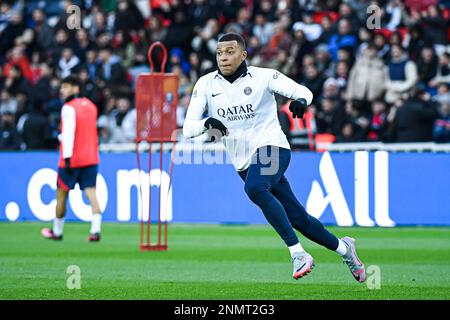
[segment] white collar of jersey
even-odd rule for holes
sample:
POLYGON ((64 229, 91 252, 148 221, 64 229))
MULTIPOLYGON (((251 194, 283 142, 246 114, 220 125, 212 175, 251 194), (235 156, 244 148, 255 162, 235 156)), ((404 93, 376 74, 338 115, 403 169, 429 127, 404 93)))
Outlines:
MULTIPOLYGON (((218 70, 216 70, 215 73, 214 80, 217 76, 218 77, 225 80, 225 78, 219 74, 218 70)), ((249 72, 248 68, 246 73, 244 76, 244 78, 246 74, 247 75, 248 75, 253 78, 253 77, 250 71, 249 72)))

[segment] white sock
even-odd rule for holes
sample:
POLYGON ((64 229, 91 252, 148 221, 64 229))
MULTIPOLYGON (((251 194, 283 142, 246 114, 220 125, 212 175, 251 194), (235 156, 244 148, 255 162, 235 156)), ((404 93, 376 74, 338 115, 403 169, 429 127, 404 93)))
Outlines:
POLYGON ((339 239, 339 243, 338 247, 335 251, 342 256, 346 254, 347 252, 347 247, 343 241, 339 239))
POLYGON ((53 226, 52 230, 55 236, 61 236, 63 233, 64 222, 64 218, 58 218, 56 216, 53 222, 53 226))
POLYGON ((288 247, 288 248, 290 252, 292 258, 296 253, 300 253, 305 251, 301 245, 300 242, 295 245, 291 246, 288 247))
POLYGON ((94 213, 92 217, 91 224, 90 234, 100 233, 101 231, 101 225, 102 215, 99 213, 94 213))

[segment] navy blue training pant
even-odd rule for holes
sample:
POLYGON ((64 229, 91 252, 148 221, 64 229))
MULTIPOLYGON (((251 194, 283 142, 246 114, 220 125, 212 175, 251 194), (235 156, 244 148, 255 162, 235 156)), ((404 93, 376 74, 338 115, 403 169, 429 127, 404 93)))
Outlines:
POLYGON ((261 208, 267 220, 283 239, 287 246, 292 246, 299 242, 293 227, 309 239, 331 250, 336 250, 338 246, 338 239, 333 234, 326 230, 320 221, 314 217, 308 214, 304 208, 296 198, 291 189, 288 181, 284 174, 289 164, 291 155, 289 149, 281 148, 272 146, 260 147, 252 158, 252 162, 247 169, 238 173, 245 183, 245 191, 249 197, 255 204, 261 208))

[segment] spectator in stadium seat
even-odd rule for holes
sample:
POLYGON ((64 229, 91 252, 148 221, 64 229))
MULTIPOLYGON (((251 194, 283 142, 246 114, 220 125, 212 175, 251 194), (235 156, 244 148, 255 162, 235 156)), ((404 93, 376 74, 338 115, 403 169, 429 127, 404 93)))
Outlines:
POLYGON ((51 124, 57 126, 59 123, 59 117, 61 109, 63 105, 63 101, 60 97, 59 91, 60 87, 60 82, 61 82, 59 78, 51 74, 48 98, 45 104, 45 108, 49 115, 51 124))
POLYGON ((307 40, 303 31, 302 30, 298 30, 294 32, 292 44, 290 50, 290 56, 294 57, 296 68, 295 74, 297 75, 297 79, 301 78, 302 66, 302 62, 305 56, 309 54, 313 51, 314 47, 313 47, 312 43, 307 40))
MULTIPOLYGON (((359 20, 358 16, 354 11, 352 7, 349 3, 345 2, 341 2, 339 6, 339 20, 336 22, 338 23, 344 19, 348 20, 351 26, 350 25, 351 30, 355 31, 358 30, 361 23, 359 20)), ((362 20, 365 21, 366 19, 362 20)))
MULTIPOLYGON (((326 44, 320 44, 315 47, 314 53, 314 57, 316 64, 317 67, 320 73, 325 73, 330 64, 330 62, 331 58, 326 44)), ((325 76, 329 76, 329 74, 324 74, 325 76)))
POLYGON ((163 41, 167 33, 167 28, 163 27, 161 20, 157 17, 157 16, 153 15, 149 18, 149 29, 150 33, 149 37, 151 42, 159 41, 163 41))
POLYGON ((101 109, 100 96, 100 91, 98 86, 94 80, 95 79, 90 78, 88 70, 86 68, 82 68, 79 72, 79 77, 81 84, 81 96, 85 97, 92 101, 100 110, 99 109, 99 114, 101 114, 102 108, 101 109))
MULTIPOLYGON (((176 118, 177 128, 182 128, 183 126, 187 110, 190 100, 190 94, 187 94, 180 96, 178 101, 179 101, 176 112, 176 118)), ((180 137, 181 139, 182 135, 180 132, 180 137)))
POLYGON ((109 143, 111 139, 113 134, 113 130, 115 123, 115 114, 117 111, 116 107, 117 101, 116 97, 112 96, 107 96, 105 103, 104 112, 99 116, 97 121, 97 125, 99 132, 99 144, 104 144, 109 143))
POLYGON ((55 37, 50 49, 51 61, 56 63, 57 64, 61 56, 63 49, 68 47, 72 48, 72 49, 76 47, 76 43, 72 40, 69 37, 69 36, 68 32, 64 29, 60 29, 56 31, 55 37))
POLYGON ((214 11, 213 13, 213 8, 208 4, 206 0, 194 0, 192 4, 189 7, 189 16, 191 17, 192 21, 192 25, 194 28, 194 33, 196 28, 199 27, 204 26, 208 20, 212 18, 216 18, 216 15, 214 11))
POLYGON ((114 27, 115 32, 119 31, 123 31, 128 32, 132 30, 137 30, 141 28, 144 24, 144 19, 141 12, 136 6, 135 1, 123 0, 117 0, 117 8, 115 12, 115 16, 114 27))
POLYGON ((192 84, 187 76, 183 71, 181 66, 179 65, 173 65, 172 68, 171 73, 172 73, 178 77, 178 96, 187 95, 185 94, 189 95, 191 93, 192 89, 192 84))
POLYGON ((54 36, 54 32, 53 28, 48 25, 44 11, 41 9, 35 9, 33 12, 33 17, 35 37, 36 41, 37 49, 40 51, 45 51, 49 49, 52 44, 54 36))
POLYGON ((340 88, 337 79, 331 77, 327 79, 326 79, 324 83, 322 92, 321 97, 335 100, 340 98, 340 88))
POLYGON ((347 86, 347 82, 349 75, 349 66, 347 61, 339 61, 336 66, 336 70, 334 74, 334 76, 337 81, 337 85, 340 91, 345 90, 347 86))
POLYGON ((13 12, 12 8, 10 3, 6 1, 2 1, 2 3, 0 3, 0 36, 4 30, 9 24, 11 20, 13 12))
POLYGON ((270 61, 267 65, 268 68, 276 69, 286 75, 290 75, 294 65, 294 58, 290 56, 286 50, 280 49, 277 54, 276 58, 270 64, 270 61))
POLYGON ((21 146, 21 140, 20 135, 17 130, 15 124, 15 118, 13 112, 7 111, 1 114, 0 129, 0 150, 19 150, 21 146))
POLYGON ((409 33, 406 34, 404 44, 407 49, 410 59, 414 60, 414 61, 418 59, 423 48, 426 46, 423 34, 423 30, 421 26, 417 24, 411 27, 409 33))
POLYGON ((21 68, 13 64, 10 68, 4 84, 5 88, 8 89, 11 94, 15 96, 21 92, 27 94, 27 95, 31 93, 31 84, 23 75, 21 68))
POLYGON ((284 22, 280 22, 274 23, 273 29, 274 27, 273 33, 269 41, 266 46, 262 49, 261 53, 265 61, 265 62, 272 61, 276 57, 279 50, 289 50, 291 45, 292 41, 290 34, 286 31, 287 27, 284 22))
POLYGON ((277 19, 275 18, 277 8, 276 3, 270 0, 260 0, 262 1, 257 1, 255 2, 254 15, 262 15, 267 18, 267 21, 271 22, 277 19))
POLYGON ((302 21, 299 21, 294 23, 292 28, 294 32, 297 30, 302 30, 305 34, 306 39, 309 41, 313 42, 317 40, 321 36, 322 32, 322 28, 320 24, 314 23, 313 18, 311 13, 307 12, 305 12, 302 16, 302 21))
POLYGON ((31 74, 31 82, 33 86, 36 84, 42 75, 42 60, 41 55, 39 51, 35 51, 32 53, 30 66, 31 74))
POLYGON ((331 37, 328 44, 328 48, 333 60, 336 61, 338 60, 338 50, 343 47, 347 47, 355 49, 357 44, 357 40, 356 36, 352 32, 352 27, 350 21, 347 19, 341 19, 338 24, 338 32, 331 37))
POLYGON ((76 35, 77 45, 74 51, 74 54, 80 59, 80 63, 83 64, 86 62, 86 53, 90 50, 94 49, 94 43, 89 39, 89 35, 86 29, 80 28, 82 29, 77 30, 76 35))
POLYGON ((347 0, 347 3, 350 5, 354 12, 357 16, 360 22, 366 21, 367 17, 367 9, 371 2, 366 0, 347 0))
POLYGON ((389 44, 390 46, 397 45, 403 46, 403 38, 401 33, 397 31, 392 32, 392 33, 389 38, 389 44))
POLYGON ((382 98, 384 93, 385 88, 386 74, 384 70, 385 66, 381 58, 377 57, 377 48, 373 45, 369 45, 362 55, 355 63, 349 75, 346 93, 346 99, 355 99, 373 101, 382 98))
POLYGON ((263 64, 262 60, 261 51, 261 46, 260 42, 258 38, 252 35, 249 39, 247 49, 248 57, 247 59, 250 65, 261 65, 263 64))
POLYGON ((89 73, 89 78, 94 79, 98 73, 98 70, 100 66, 99 62, 97 60, 97 55, 98 55, 96 50, 90 50, 86 52, 86 61, 82 67, 83 68, 87 69, 89 73))
POLYGON ((391 60, 387 67, 386 78, 387 76, 386 87, 387 91, 386 92, 385 99, 388 103, 392 103, 400 97, 402 93, 408 92, 418 82, 418 77, 417 66, 413 61, 409 60, 402 47, 398 45, 396 45, 391 48, 391 60))
POLYGON ((189 60, 190 70, 188 75, 190 80, 192 83, 196 83, 196 81, 205 73, 202 73, 200 61, 198 54, 195 52, 191 52, 189 55, 189 60))
MULTIPOLYGON (((220 29, 219 23, 217 19, 208 19, 205 25, 202 29, 198 29, 197 34, 192 40, 191 44, 194 51, 199 54, 200 59, 204 59, 214 61, 217 43, 217 39, 220 29)), ((178 48, 178 54, 181 49, 178 48)))
POLYGON ((358 37, 359 45, 357 49, 356 48, 356 52, 355 57, 359 57, 362 53, 369 45, 369 44, 373 43, 373 35, 372 31, 367 28, 366 26, 363 26, 359 28, 358 33, 358 37))
POLYGON ((402 106, 397 107, 393 124, 393 138, 395 142, 424 142, 433 140, 433 124, 438 117, 437 104, 431 101, 431 96, 420 87, 416 86, 411 91, 409 97, 402 106))
POLYGON ((374 36, 373 42, 377 49, 377 53, 380 58, 385 62, 389 60, 389 56, 390 46, 387 42, 386 38, 385 37, 382 33, 376 33, 374 36))
POLYGON ((76 56, 74 54, 72 49, 68 47, 62 50, 61 54, 61 58, 59 59, 58 66, 58 70, 61 78, 65 78, 72 74, 77 72, 80 66, 80 59, 76 56))
POLYGON ((435 121, 433 129, 433 140, 438 143, 450 143, 450 100, 440 105, 439 111, 439 115, 437 120, 435 121))
POLYGON ((131 38, 130 33, 120 30, 115 34, 113 42, 114 44, 114 50, 116 54, 120 57, 123 68, 128 69, 133 66, 135 61, 136 55, 136 47, 131 38))
POLYGON ((339 64, 345 63, 349 71, 354 64, 354 58, 352 49, 347 47, 343 47, 338 50, 338 59, 335 61, 331 61, 325 73, 327 76, 336 77, 337 77, 336 73, 339 64))
MULTIPOLYGON (((250 20, 250 14, 249 9, 245 7, 241 7, 237 13, 236 19, 237 20, 228 24, 227 23, 227 28, 234 28, 234 32, 240 34, 246 39, 248 39, 251 33, 252 25, 251 21, 250 20)), ((228 30, 224 33, 230 32, 232 32, 228 30)))
POLYGON ((333 99, 323 98, 320 104, 320 108, 317 112, 315 117, 317 128, 317 133, 327 133, 332 134, 336 136, 340 134, 346 118, 346 114, 344 108, 339 104, 339 100, 333 99))
POLYGON ((101 131, 101 141, 104 143, 120 143, 133 142, 136 135, 136 111, 133 107, 132 109, 130 100, 126 97, 119 97, 116 104, 112 103, 116 100, 108 100, 106 114, 100 116, 98 120, 98 126, 101 131))
POLYGON ((168 50, 169 50, 175 47, 180 47, 186 52, 190 50, 190 42, 189 42, 192 38, 192 27, 184 11, 179 10, 174 12, 174 17, 172 22, 167 29, 167 33, 164 40, 164 44, 166 45, 168 50))
POLYGON ((169 56, 169 62, 170 66, 169 69, 174 66, 179 66, 184 74, 189 74, 190 68, 190 66, 187 60, 185 59, 183 51, 179 48, 174 48, 170 51, 169 56))
POLYGON ((100 50, 108 47, 112 47, 113 43, 113 38, 110 32, 101 32, 96 36, 95 41, 95 46, 96 50, 100 50))
POLYGON ((43 110, 43 105, 40 101, 34 105, 31 112, 27 116, 24 122, 22 132, 22 137, 25 144, 27 150, 48 149, 48 141, 51 133, 48 119, 43 110))
POLYGON ((98 12, 93 13, 93 22, 89 29, 89 34, 91 39, 97 38, 99 34, 106 33, 104 32, 108 33, 111 31, 108 25, 107 25, 105 13, 101 11, 96 11, 98 12))
POLYGON ((253 27, 252 32, 253 36, 257 37, 262 47, 266 46, 269 41, 271 36, 273 32, 274 27, 272 23, 267 21, 266 17, 261 14, 259 14, 255 16, 255 23, 253 27))
POLYGON ((346 120, 343 125, 341 131, 336 137, 336 142, 339 143, 343 143, 360 142, 359 137, 355 135, 355 130, 354 125, 351 121, 347 120, 346 120))
POLYGON ((439 62, 438 58, 435 53, 433 47, 424 47, 421 52, 419 59, 417 60, 417 64, 419 75, 419 81, 425 85, 427 85, 430 80, 436 76, 438 64, 439 62))
POLYGON ((346 102, 345 107, 347 117, 346 121, 350 122, 352 125, 352 132, 354 141, 367 141, 367 134, 369 129, 370 123, 369 116, 367 111, 368 107, 365 101, 359 100, 350 100, 346 102))
POLYGON ((437 67, 436 75, 433 79, 432 78, 428 84, 431 87, 435 87, 443 83, 450 84, 450 53, 445 52, 441 55, 439 59, 439 63, 437 67))
POLYGON ((318 71, 317 67, 316 66, 312 64, 313 65, 307 65, 304 69, 304 80, 300 82, 305 86, 310 89, 313 94, 313 102, 311 103, 316 103, 317 99, 320 95, 323 87, 324 80, 322 76, 318 71))
MULTIPOLYGON (((236 18, 239 12, 240 8, 244 6, 244 0, 227 0, 223 1, 216 1, 216 3, 213 2, 212 6, 213 8, 213 13, 215 10, 215 16, 217 19, 219 15, 223 17, 223 20, 225 25, 229 25, 231 21, 236 21, 236 18)), ((207 2, 211 3, 211 1, 207 2)))
POLYGON ((372 112, 370 119, 370 123, 369 127, 368 138, 369 141, 385 141, 387 138, 387 132, 388 124, 387 119, 386 105, 384 101, 380 99, 381 100, 376 100, 372 102, 371 106, 372 112))
POLYGON ((446 49, 447 44, 448 46, 447 31, 447 22, 443 16, 440 8, 436 5, 429 5, 426 11, 422 11, 422 16, 419 22, 423 25, 425 39, 427 39, 431 45, 432 43, 438 55, 442 54, 446 49))
POLYGON ((316 42, 319 43, 324 43, 328 44, 330 40, 334 33, 333 28, 333 23, 331 19, 328 15, 324 15, 320 23, 322 31, 321 35, 320 36, 317 40, 316 42))
POLYGON ((15 43, 15 39, 23 34, 26 29, 25 23, 24 23, 22 15, 20 12, 14 11, 11 16, 11 20, 6 27, 0 34, 0 56, 3 56, 9 50, 13 47, 15 43))
POLYGON ((96 76, 101 80, 100 87, 102 87, 119 84, 123 82, 125 78, 125 73, 121 65, 118 57, 112 54, 112 49, 109 47, 105 47, 99 51, 99 59, 100 63, 96 76))
POLYGON ((50 100, 50 95, 51 87, 50 83, 53 70, 49 65, 45 63, 41 63, 41 76, 37 81, 33 88, 33 98, 35 104, 44 104, 50 100))
POLYGON ((437 90, 437 94, 431 98, 433 99, 431 100, 435 101, 440 104, 446 103, 450 103, 450 97, 449 84, 445 83, 442 83, 438 85, 437 90))
POLYGON ((0 101, 0 114, 2 114, 6 112, 9 112, 15 114, 17 110, 17 101, 14 96, 12 96, 10 92, 6 89, 1 90, 0 101))
POLYGON ((30 66, 30 62, 28 58, 25 54, 25 46, 20 45, 12 48, 9 52, 7 56, 7 61, 4 68, 5 75, 8 76, 11 66, 16 66, 20 68, 23 75, 27 80, 32 80, 32 72, 30 66))

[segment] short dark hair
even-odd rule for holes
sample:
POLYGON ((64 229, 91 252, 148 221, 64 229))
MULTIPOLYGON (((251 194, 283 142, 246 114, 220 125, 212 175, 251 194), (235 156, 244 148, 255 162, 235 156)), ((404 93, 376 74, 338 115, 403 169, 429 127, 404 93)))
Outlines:
POLYGON ((237 33, 231 32, 225 34, 219 38, 218 42, 233 41, 237 41, 238 45, 244 50, 246 49, 246 46, 244 38, 239 34, 237 33))
POLYGON ((81 83, 79 79, 74 75, 70 75, 68 76, 62 80, 61 84, 68 84, 70 85, 79 87, 81 90, 81 83))

